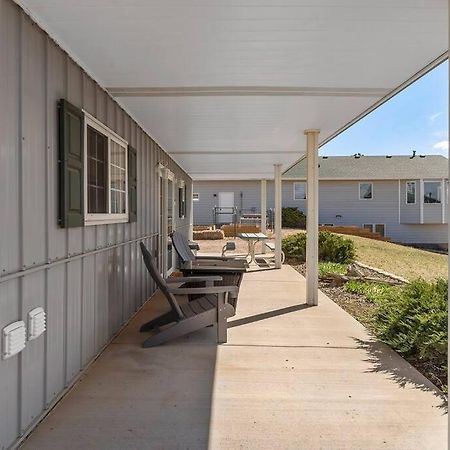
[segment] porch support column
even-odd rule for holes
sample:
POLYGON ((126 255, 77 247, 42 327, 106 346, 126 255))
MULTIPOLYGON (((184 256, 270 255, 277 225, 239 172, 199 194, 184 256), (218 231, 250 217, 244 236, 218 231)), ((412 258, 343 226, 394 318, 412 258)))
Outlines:
POLYGON ((194 208, 193 197, 194 185, 192 180, 191 182, 187 184, 189 185, 189 189, 186 193, 187 200, 189 203, 189 239, 193 241, 193 229, 194 223, 193 225, 194 220, 193 209, 194 208))
POLYGON ((274 173, 275 195, 275 268, 280 269, 282 265, 281 250, 282 237, 281 233, 282 217, 282 196, 281 173, 281 164, 274 164, 274 173))
POLYGON ((313 129, 303 131, 306 136, 307 152, 307 234, 306 257, 306 277, 307 287, 306 296, 307 304, 313 306, 318 305, 318 275, 319 271, 318 264, 318 206, 318 142, 319 130, 313 129))
MULTIPOLYGON (((266 222, 267 200, 267 183, 265 179, 261 179, 261 207, 260 205, 261 212, 261 222, 260 227, 261 233, 266 233, 266 222)), ((266 247, 264 242, 262 242, 262 248, 261 250, 263 254, 266 253, 266 247)))

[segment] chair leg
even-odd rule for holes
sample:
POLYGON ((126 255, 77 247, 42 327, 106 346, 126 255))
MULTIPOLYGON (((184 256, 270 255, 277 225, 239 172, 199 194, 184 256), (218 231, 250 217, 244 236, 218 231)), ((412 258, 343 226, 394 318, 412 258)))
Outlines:
POLYGON ((165 329, 159 331, 155 334, 145 340, 143 344, 144 349, 162 344, 168 341, 196 331, 215 323, 217 319, 216 310, 215 308, 197 315, 180 321, 172 325, 165 329))
POLYGON ((150 331, 155 328, 169 324, 169 323, 177 321, 178 317, 173 311, 170 311, 144 324, 140 327, 140 332, 146 332, 150 331))
POLYGON ((219 344, 227 342, 227 327, 226 294, 224 293, 219 293, 217 299, 217 341, 219 344))

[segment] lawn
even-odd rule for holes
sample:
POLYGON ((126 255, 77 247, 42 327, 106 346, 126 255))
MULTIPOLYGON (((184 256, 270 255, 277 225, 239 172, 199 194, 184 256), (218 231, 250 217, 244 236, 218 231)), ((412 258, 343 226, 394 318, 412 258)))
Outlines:
MULTIPOLYGON (((356 246, 357 260, 362 263, 385 271, 410 280, 418 278, 422 278, 426 280, 431 280, 439 278, 448 278, 448 262, 447 255, 400 245, 384 241, 380 241, 356 236, 345 235, 344 237, 354 240, 356 246)), ((283 236, 305 231, 301 230, 283 229, 283 236)))
POLYGON ((448 278, 448 260, 446 255, 404 246, 383 241, 379 241, 355 236, 346 236, 355 242, 358 261, 367 265, 378 268, 410 280, 418 278, 422 278, 426 280, 430 280, 438 278, 448 278))

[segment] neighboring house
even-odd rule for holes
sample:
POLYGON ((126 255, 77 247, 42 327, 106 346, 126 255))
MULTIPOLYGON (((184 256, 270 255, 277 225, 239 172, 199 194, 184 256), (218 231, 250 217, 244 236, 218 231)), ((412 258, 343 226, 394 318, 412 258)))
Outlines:
MULTIPOLYGON (((420 156, 355 156, 320 157, 319 208, 319 223, 326 225, 351 225, 370 228, 400 243, 447 245, 448 171, 448 162, 445 157, 436 155, 420 156)), ((213 207, 236 205, 239 214, 254 212, 260 213, 260 181, 198 181, 194 182, 194 224, 209 224, 213 222, 213 207)), ((283 188, 282 201, 283 207, 296 207, 306 213, 306 161, 301 161, 283 173, 283 188)), ((274 208, 273 181, 267 181, 267 208, 274 208)))

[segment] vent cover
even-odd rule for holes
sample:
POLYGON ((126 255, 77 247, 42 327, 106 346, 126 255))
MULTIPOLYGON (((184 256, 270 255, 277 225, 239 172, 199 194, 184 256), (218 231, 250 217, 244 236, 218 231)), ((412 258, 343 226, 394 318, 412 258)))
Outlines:
POLYGON ((42 307, 38 307, 28 312, 28 339, 31 340, 35 339, 41 335, 46 329, 46 316, 45 312, 42 307))
POLYGON ((19 353, 24 349, 26 341, 26 332, 25 323, 22 321, 18 321, 8 325, 3 329, 2 338, 3 343, 2 348, 2 359, 7 359, 19 353))

